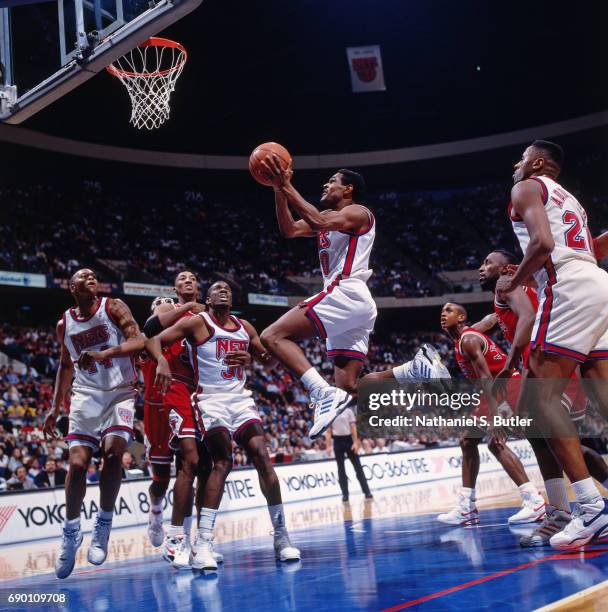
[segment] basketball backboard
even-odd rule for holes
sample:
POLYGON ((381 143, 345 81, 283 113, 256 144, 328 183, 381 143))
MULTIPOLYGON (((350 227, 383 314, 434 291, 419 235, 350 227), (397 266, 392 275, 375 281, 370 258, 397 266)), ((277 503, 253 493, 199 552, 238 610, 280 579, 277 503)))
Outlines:
POLYGON ((90 78, 127 52, 197 8, 203 0, 0 0, 0 121, 15 124, 20 123, 90 78))

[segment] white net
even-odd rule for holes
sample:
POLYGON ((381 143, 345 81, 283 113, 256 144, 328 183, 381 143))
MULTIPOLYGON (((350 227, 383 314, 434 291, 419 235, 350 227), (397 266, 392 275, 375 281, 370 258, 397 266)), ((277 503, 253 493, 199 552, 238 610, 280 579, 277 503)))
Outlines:
POLYGON ((107 68, 108 72, 119 79, 127 89, 132 103, 131 124, 138 129, 155 129, 164 123, 170 116, 170 96, 187 60, 186 49, 178 43, 166 39, 152 38, 117 60, 107 68))

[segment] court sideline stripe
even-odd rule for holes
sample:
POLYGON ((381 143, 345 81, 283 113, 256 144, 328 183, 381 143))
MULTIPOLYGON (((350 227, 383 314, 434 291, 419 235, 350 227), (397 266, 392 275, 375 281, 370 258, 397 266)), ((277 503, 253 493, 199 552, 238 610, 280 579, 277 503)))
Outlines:
MULTIPOLYGON (((571 554, 563 553, 557 553, 551 555, 500 571, 493 574, 438 591, 382 610, 381 612, 394 612, 444 596, 480 584, 526 569, 547 561, 568 559, 572 558, 571 554)), ((586 558, 590 558, 603 555, 608 553, 608 549, 602 549, 597 551, 591 550, 585 553, 586 558)))

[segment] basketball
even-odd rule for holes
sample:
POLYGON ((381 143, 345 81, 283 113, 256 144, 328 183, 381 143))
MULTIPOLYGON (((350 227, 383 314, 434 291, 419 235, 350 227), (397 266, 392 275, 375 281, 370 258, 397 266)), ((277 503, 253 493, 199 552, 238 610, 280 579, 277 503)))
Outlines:
POLYGON ((279 144, 274 142, 268 142, 260 145, 254 149, 249 158, 249 169, 254 179, 259 183, 266 186, 271 186, 272 182, 267 172, 261 162, 268 155, 276 154, 279 157, 282 168, 287 169, 292 161, 291 155, 286 148, 279 144))

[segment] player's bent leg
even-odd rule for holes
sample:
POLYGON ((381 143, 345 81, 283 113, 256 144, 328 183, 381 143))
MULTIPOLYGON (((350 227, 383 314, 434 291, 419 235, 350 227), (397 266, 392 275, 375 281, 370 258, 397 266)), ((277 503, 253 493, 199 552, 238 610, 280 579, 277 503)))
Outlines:
POLYGON ((115 503, 122 481, 122 457, 127 448, 128 442, 127 438, 117 434, 111 434, 104 437, 102 444, 103 467, 101 471, 100 482, 100 510, 96 518, 93 530, 91 544, 88 551, 87 558, 90 563, 96 565, 100 565, 107 559, 109 537, 111 529, 115 503))
POLYGON ((317 337, 318 331, 306 315, 306 311, 299 307, 294 307, 263 331, 260 336, 262 343, 267 350, 287 368, 297 376, 300 377, 312 367, 310 363, 296 341, 317 337))
POLYGON ((233 459, 232 454, 232 442, 229 432, 222 428, 206 432, 205 441, 213 462, 213 466, 206 483, 202 498, 202 505, 199 513, 197 534, 191 552, 190 562, 193 568, 211 571, 217 570, 217 560, 215 559, 213 545, 214 527, 226 480, 232 468, 233 459))
POLYGON ((169 463, 164 464, 156 463, 151 463, 152 475, 152 482, 149 488, 150 506, 147 531, 149 540, 153 547, 160 547, 164 541, 163 516, 163 502, 169 485, 171 466, 169 463))
POLYGON ((83 540, 80 522, 80 514, 83 500, 86 493, 86 474, 92 455, 92 448, 80 445, 71 445, 69 451, 69 468, 65 484, 66 506, 66 518, 64 523, 61 548, 55 564, 55 572, 57 577, 61 579, 67 578, 72 572, 75 564, 76 554, 83 540))
POLYGON ((480 460, 478 446, 482 439, 479 431, 477 435, 472 435, 477 432, 467 431, 460 442, 463 457, 462 462, 462 486, 458 494, 457 504, 455 508, 446 513, 443 513, 437 516, 437 520, 444 523, 452 525, 473 525, 479 523, 479 513, 476 507, 475 500, 475 487, 480 465, 480 460))
POLYGON ((261 423, 252 423, 239 432, 238 443, 242 445, 251 459, 257 471, 262 491, 267 501, 269 514, 273 527, 275 558, 280 561, 299 561, 301 556, 300 551, 292 545, 286 527, 280 487, 280 482, 272 464, 265 443, 264 434, 261 423))
POLYGON ((357 394, 357 386, 364 364, 363 360, 357 359, 351 359, 343 357, 334 358, 334 377, 336 386, 345 391, 355 398, 357 394))

